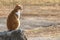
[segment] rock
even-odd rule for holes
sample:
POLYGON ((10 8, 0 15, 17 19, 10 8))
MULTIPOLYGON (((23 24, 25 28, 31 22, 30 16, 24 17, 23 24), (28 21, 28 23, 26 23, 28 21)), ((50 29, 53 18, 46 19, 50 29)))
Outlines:
POLYGON ((23 31, 19 30, 15 30, 13 31, 9 31, 5 32, 7 31, 3 32, 0 32, 0 40, 27 40, 26 36, 24 35, 23 31))

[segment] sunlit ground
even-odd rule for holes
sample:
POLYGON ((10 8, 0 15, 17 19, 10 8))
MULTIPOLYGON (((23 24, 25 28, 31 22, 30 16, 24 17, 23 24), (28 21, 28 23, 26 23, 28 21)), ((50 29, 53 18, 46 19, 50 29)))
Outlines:
MULTIPOLYGON (((20 28, 23 30, 24 30, 25 35, 27 36, 28 40, 60 40, 60 6, 55 6, 54 8, 53 6, 30 6, 30 7, 29 6, 26 6, 24 8, 23 14, 21 14, 21 18, 20 21, 21 21, 21 27, 20 28)), ((7 16, 6 15, 8 15, 7 13, 10 13, 11 10, 9 10, 7 11, 6 9, 5 11, 3 10, 4 12, 1 13, 1 12, 0 13, 1 15, 0 15, 0 31, 9 31, 7 30, 6 21, 7 20, 7 16), (4 14, 5 12, 6 14, 4 14), (6 12, 8 12, 6 13, 6 12), (2 16, 2 15, 4 15, 2 16)))

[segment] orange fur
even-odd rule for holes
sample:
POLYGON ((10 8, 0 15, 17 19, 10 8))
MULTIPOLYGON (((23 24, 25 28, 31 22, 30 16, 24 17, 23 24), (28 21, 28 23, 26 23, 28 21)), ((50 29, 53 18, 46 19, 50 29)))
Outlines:
POLYGON ((18 5, 16 5, 16 6, 12 12, 8 15, 7 22, 7 26, 8 30, 16 30, 20 24, 19 23, 20 21, 19 20, 20 16, 19 16, 15 13, 18 12, 19 9, 21 11, 22 10, 20 6, 18 5))

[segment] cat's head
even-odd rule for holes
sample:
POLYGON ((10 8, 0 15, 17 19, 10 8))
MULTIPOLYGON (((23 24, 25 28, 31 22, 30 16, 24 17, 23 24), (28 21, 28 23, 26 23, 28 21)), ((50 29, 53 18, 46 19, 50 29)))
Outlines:
POLYGON ((15 10, 22 10, 22 6, 21 5, 17 5, 16 3, 15 10))

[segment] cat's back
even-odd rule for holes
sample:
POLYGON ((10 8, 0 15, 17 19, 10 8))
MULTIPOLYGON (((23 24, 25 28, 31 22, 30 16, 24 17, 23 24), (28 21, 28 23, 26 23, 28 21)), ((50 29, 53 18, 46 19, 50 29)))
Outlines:
POLYGON ((7 25, 8 29, 12 30, 18 26, 18 21, 16 15, 12 13, 10 13, 7 19, 7 25))

